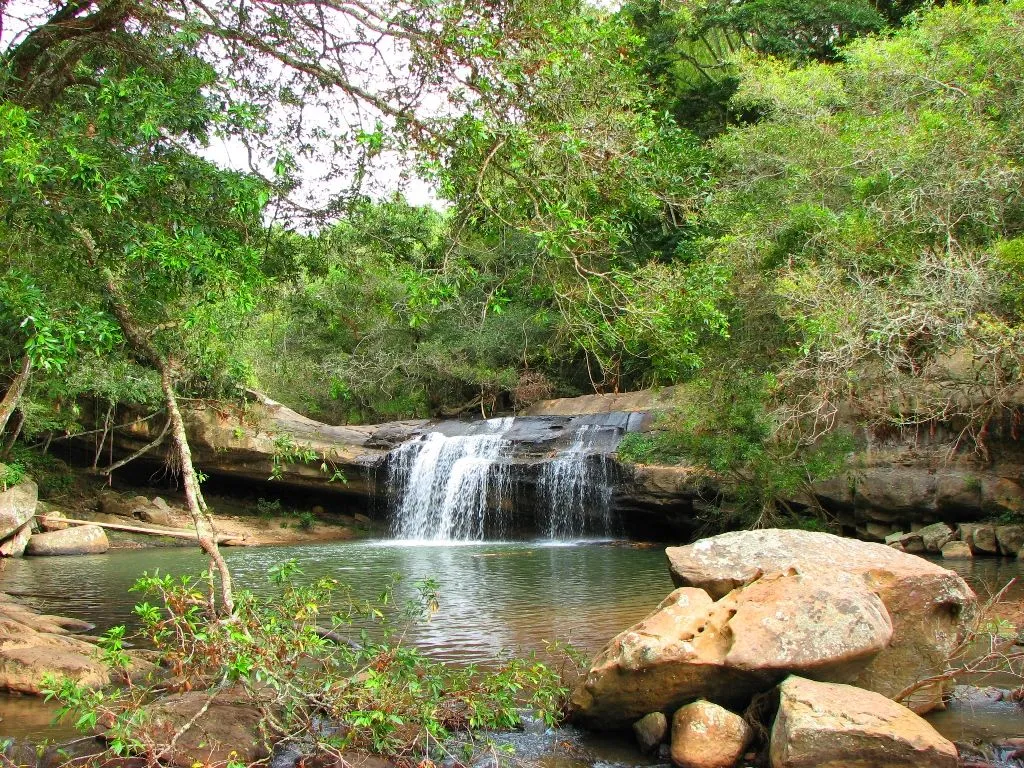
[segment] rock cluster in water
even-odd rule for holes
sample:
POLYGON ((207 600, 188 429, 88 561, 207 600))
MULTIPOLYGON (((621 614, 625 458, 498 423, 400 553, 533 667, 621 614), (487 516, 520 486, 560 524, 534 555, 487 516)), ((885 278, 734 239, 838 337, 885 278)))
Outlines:
POLYGON ((681 768, 727 768, 735 764, 754 738, 745 721, 771 720, 770 758, 773 768, 870 765, 940 767, 957 765, 956 749, 917 715, 942 705, 943 684, 936 682, 905 694, 915 683, 941 673, 976 605, 976 596, 956 573, 886 546, 804 531, 766 530, 729 533, 666 551, 676 589, 649 617, 615 637, 596 660, 572 698, 574 720, 590 728, 619 729, 632 724, 642 747, 671 738, 671 760, 681 768))

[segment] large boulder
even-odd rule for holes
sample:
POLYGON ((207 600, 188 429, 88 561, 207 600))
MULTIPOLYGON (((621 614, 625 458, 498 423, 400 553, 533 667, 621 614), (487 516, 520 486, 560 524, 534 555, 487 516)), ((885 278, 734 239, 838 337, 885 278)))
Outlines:
POLYGON ((100 687, 110 682, 108 669, 100 659, 96 648, 89 642, 70 635, 69 631, 84 631, 92 626, 86 623, 55 616, 40 615, 0 594, 0 690, 26 694, 40 694, 45 686, 44 679, 48 676, 59 678, 66 677, 88 687, 100 687))
POLYGON ((921 536, 924 547, 927 552, 936 553, 940 552, 945 545, 956 537, 956 531, 951 527, 945 523, 939 522, 921 528, 917 533, 921 536))
POLYGON ((38 488, 35 482, 25 481, 8 489, 0 494, 0 540, 5 539, 15 533, 31 520, 35 512, 38 499, 38 488))
POLYGON ((62 530, 34 535, 30 538, 24 554, 31 555, 68 555, 101 554, 106 552, 109 548, 109 542, 105 533, 101 527, 93 525, 71 527, 62 530))
POLYGON ((19 557, 23 554, 27 544, 32 534, 32 529, 31 522, 27 522, 1 543, 0 544, 0 557, 19 557))
POLYGON ((958 761, 957 748, 915 713, 877 693, 846 685, 816 682, 792 676, 779 686, 780 698, 779 709, 771 732, 770 751, 770 768, 948 768, 956 768, 958 761))
POLYGON ((601 653, 571 699, 576 721, 594 728, 620 728, 651 711, 669 711, 698 698, 742 709, 754 694, 770 688, 792 671, 827 679, 854 680, 875 655, 887 646, 893 634, 892 624, 881 599, 846 574, 824 582, 795 572, 765 577, 733 591, 715 601, 704 589, 678 588, 647 619, 619 634, 601 653))
POLYGON ((36 519, 42 532, 47 532, 67 529, 70 524, 65 521, 67 517, 64 511, 51 504, 40 501, 37 506, 37 515, 36 519))
POLYGON ((993 555, 998 554, 999 550, 995 527, 987 524, 964 524, 959 525, 959 539, 968 544, 972 552, 976 554, 993 555))
POLYGON ((999 526, 996 530, 997 539, 999 546, 1000 553, 1005 556, 1014 557, 1024 545, 1024 525, 1011 525, 999 526))
POLYGON ((734 768, 753 738, 753 730, 741 716, 708 701, 698 700, 677 710, 673 716, 671 735, 671 756, 673 764, 679 768, 734 768))
POLYGON ((660 712, 652 712, 633 723, 633 732, 641 751, 645 753, 654 752, 664 741, 669 732, 669 725, 666 716, 660 712))
POLYGON ((944 559, 952 559, 956 560, 963 559, 973 559, 973 554, 968 542, 956 540, 947 543, 942 547, 941 554, 944 559))
MULTIPOLYGON (((919 557, 903 553, 887 546, 848 539, 828 534, 794 530, 763 530, 728 533, 666 551, 675 585, 704 589, 716 600, 742 585, 751 584, 767 574, 787 572, 802 574, 810 581, 821 585, 838 584, 842 573, 881 600, 892 623, 892 640, 851 679, 827 678, 821 674, 807 675, 818 679, 848 682, 893 698, 916 681, 941 673, 962 632, 965 619, 974 614, 977 597, 958 574, 919 557)), ((923 713, 941 705, 942 685, 938 684, 919 689, 907 705, 923 713)), ((792 673, 803 674, 802 670, 791 668, 792 673)))

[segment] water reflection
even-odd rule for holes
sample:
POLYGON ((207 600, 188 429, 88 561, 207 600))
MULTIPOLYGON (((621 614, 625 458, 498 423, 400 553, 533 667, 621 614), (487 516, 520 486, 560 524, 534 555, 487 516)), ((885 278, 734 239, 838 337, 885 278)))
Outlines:
MULTIPOLYGON (((272 565, 294 557, 308 580, 328 575, 350 584, 359 597, 374 597, 393 572, 404 576, 396 596, 401 602, 415 596, 414 582, 433 578, 440 586, 440 610, 430 623, 414 628, 409 639, 435 657, 458 662, 479 662, 495 659, 504 649, 520 652, 541 649, 546 641, 568 641, 594 653, 617 632, 646 615, 672 589, 662 551, 610 545, 540 546, 523 543, 481 543, 459 546, 415 546, 386 541, 226 550, 226 557, 239 585, 266 594, 269 587, 265 576, 272 565)), ((198 552, 177 549, 122 552, 100 556, 11 560, 0 586, 44 611, 79 617, 96 623, 100 629, 132 621, 132 606, 142 598, 127 590, 145 570, 181 575, 200 572, 206 559, 198 552)))

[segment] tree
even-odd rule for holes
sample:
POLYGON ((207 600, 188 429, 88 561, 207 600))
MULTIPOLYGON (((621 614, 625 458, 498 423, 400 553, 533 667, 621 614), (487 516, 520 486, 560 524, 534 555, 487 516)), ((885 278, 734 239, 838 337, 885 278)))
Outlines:
POLYGON ((986 424, 1010 404, 1021 377, 1019 305, 1012 300, 1020 285, 1019 240, 1023 225, 1020 129, 1024 59, 1014 42, 1024 7, 1014 0, 990 4, 953 6, 932 10, 890 38, 867 38, 847 46, 841 63, 794 66, 773 58, 748 63, 736 100, 764 115, 762 122, 725 133, 713 146, 718 183, 706 212, 720 231, 705 244, 705 257, 727 266, 733 276, 733 340, 725 354, 777 374, 777 422, 805 441, 836 425, 841 409, 854 408, 865 423, 904 426, 950 420, 983 443, 986 424))
POLYGON ((796 63, 836 61, 843 47, 858 37, 881 31, 888 25, 898 25, 910 13, 924 5, 920 1, 879 3, 865 1, 821 2, 802 0, 743 0, 739 3, 708 0, 697 3, 677 3, 660 0, 634 0, 623 5, 622 13, 642 39, 636 51, 652 86, 656 89, 658 106, 672 114, 679 124, 703 136, 713 136, 725 130, 730 124, 756 118, 757 113, 729 103, 739 84, 738 59, 763 53, 796 63))
POLYGON ((2 10, 8 43, 0 59, 0 154, 3 160, 4 285, 19 287, 2 296, 3 323, 18 330, 9 358, 21 361, 7 399, 17 401, 30 366, 57 375, 87 354, 126 355, 159 373, 172 442, 201 542, 221 571, 223 609, 231 611, 230 579, 213 539, 177 404, 179 390, 216 395, 246 376, 233 347, 269 262, 268 209, 315 216, 339 209, 337 199, 313 210, 295 198, 301 158, 326 151, 328 178, 343 175, 356 185, 382 152, 414 150, 422 165, 436 173, 444 193, 465 211, 451 242, 461 244, 465 224, 493 238, 506 228, 528 232, 551 267, 553 298, 577 343, 607 369, 633 289, 620 284, 635 221, 657 221, 674 206, 674 192, 653 193, 645 187, 651 173, 674 166, 679 141, 671 126, 652 122, 619 45, 623 31, 573 2, 559 0, 527 6, 486 2, 291 3, 235 4, 73 0, 2 10), (214 135, 243 139, 253 152, 252 173, 227 172, 201 157, 200 149, 214 135), (595 110, 608 131, 591 138, 595 110), (333 115, 329 126, 315 110, 333 115))

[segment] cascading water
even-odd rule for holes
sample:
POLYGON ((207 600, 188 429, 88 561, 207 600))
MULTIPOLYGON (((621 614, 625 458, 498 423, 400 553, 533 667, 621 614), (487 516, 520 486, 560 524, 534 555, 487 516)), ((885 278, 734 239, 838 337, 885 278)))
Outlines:
POLYGON ((609 536, 612 532, 611 510, 612 488, 612 462, 607 445, 616 445, 621 434, 619 430, 595 424, 584 424, 575 431, 571 445, 543 465, 538 484, 539 499, 544 517, 538 515, 547 537, 553 540, 572 540, 587 535, 609 536))
POLYGON ((469 435, 447 436, 439 432, 430 432, 418 440, 407 442, 392 451, 389 464, 389 486, 397 491, 398 501, 392 531, 398 539, 433 541, 483 540, 486 534, 500 533, 500 520, 488 520, 490 511, 495 509, 500 516, 501 505, 492 503, 501 499, 509 480, 507 465, 501 461, 509 451, 510 443, 503 438, 512 425, 513 418, 490 419, 475 426, 469 435))

